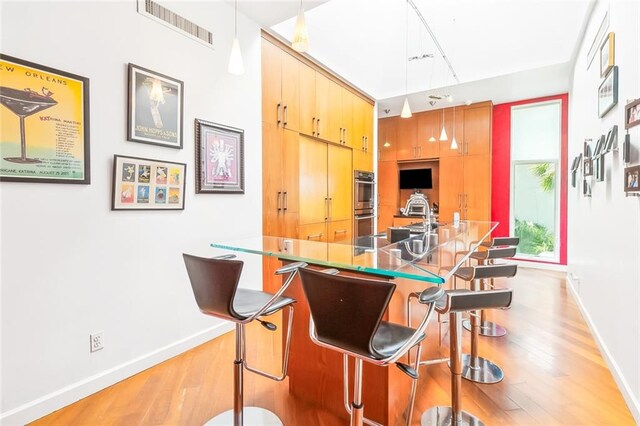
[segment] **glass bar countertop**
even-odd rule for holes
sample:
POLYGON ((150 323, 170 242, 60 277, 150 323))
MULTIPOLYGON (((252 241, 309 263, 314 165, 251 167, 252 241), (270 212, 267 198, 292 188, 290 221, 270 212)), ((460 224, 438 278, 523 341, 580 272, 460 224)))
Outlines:
POLYGON ((386 232, 350 241, 334 243, 269 236, 260 236, 225 242, 211 243, 212 248, 276 257, 283 260, 304 262, 325 267, 365 273, 388 278, 403 278, 439 284, 444 283, 466 260, 479 243, 490 235, 498 223, 494 222, 461 221, 457 227, 450 224, 441 225, 426 232, 411 233, 408 238, 392 243, 388 240, 386 232))

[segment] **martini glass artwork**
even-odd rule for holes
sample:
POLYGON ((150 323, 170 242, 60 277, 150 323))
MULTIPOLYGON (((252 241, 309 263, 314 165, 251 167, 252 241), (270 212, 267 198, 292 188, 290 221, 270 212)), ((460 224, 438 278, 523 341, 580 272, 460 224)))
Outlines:
POLYGON ((4 159, 11 162, 20 163, 41 163, 39 159, 27 158, 26 153, 25 118, 38 112, 51 107, 57 105, 57 101, 50 97, 53 94, 43 87, 42 91, 45 95, 42 95, 29 89, 21 90, 5 87, 0 87, 0 103, 6 107, 19 117, 20 123, 21 149, 21 153, 20 157, 5 157, 4 159))

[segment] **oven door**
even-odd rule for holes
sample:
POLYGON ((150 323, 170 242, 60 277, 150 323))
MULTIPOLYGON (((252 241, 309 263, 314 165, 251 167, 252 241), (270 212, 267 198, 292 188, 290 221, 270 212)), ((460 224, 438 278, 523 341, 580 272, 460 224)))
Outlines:
POLYGON ((355 215, 354 222, 354 235, 355 239, 362 237, 369 236, 373 235, 374 231, 374 224, 375 216, 371 213, 366 213, 368 214, 355 215))
POLYGON ((373 209, 374 186, 374 182, 370 181, 356 179, 355 182, 354 194, 355 202, 354 208, 357 210, 366 209, 373 209))

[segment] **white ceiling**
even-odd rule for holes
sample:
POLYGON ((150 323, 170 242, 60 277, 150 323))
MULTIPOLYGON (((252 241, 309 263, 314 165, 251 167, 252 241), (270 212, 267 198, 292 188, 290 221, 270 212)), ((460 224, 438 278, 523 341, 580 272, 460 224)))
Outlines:
MULTIPOLYGON (((569 67, 585 21, 593 6, 593 0, 414 0, 451 63, 459 79, 459 84, 448 69, 424 26, 410 6, 403 0, 334 0, 314 1, 304 0, 310 43, 310 55, 379 101, 380 116, 384 116, 383 109, 391 109, 390 115, 398 115, 404 95, 409 92, 412 111, 429 110, 427 93, 452 93, 457 104, 469 101, 492 100, 496 103, 547 95, 568 91, 569 67), (406 58, 433 52, 435 58, 410 61, 406 58), (404 40, 408 27, 408 44, 404 40)), ((299 1, 242 1, 239 6, 244 13, 264 26, 284 18, 270 29, 288 40, 292 37, 299 1)), ((434 106, 438 108, 444 104, 440 102, 434 106)))

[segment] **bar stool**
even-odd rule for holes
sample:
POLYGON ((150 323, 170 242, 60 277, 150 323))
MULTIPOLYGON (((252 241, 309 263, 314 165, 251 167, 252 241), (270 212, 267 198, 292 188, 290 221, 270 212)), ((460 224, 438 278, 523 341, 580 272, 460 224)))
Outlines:
MULTIPOLYGON (((451 406, 441 406, 433 407, 424 412, 421 417, 421 425, 467 425, 484 426, 483 422, 474 415, 462 410, 462 372, 463 368, 462 353, 462 332, 461 321, 463 312, 482 309, 507 308, 512 304, 512 289, 489 290, 476 292, 463 289, 459 290, 447 290, 445 296, 440 298, 436 303, 436 311, 441 314, 450 314, 450 361, 451 383, 451 406)), ((434 290, 430 288, 421 293, 419 299, 428 298, 434 290)))
POLYGON ((424 332, 434 308, 436 300, 444 294, 443 289, 424 301, 428 306, 427 312, 419 327, 415 329, 381 320, 396 286, 391 282, 336 275, 335 271, 329 272, 299 269, 302 284, 310 309, 310 319, 309 332, 311 340, 318 345, 342 353, 344 365, 344 397, 345 407, 350 416, 352 426, 360 426, 364 423, 378 425, 374 421, 364 418, 362 396, 362 368, 363 360, 383 367, 393 363, 413 380, 407 416, 407 425, 411 424, 412 413, 418 376, 417 363, 420 359, 421 343, 425 336, 424 332), (353 401, 348 403, 348 356, 355 358, 354 390, 353 401), (413 366, 397 361, 415 345, 418 345, 418 355, 413 366))
MULTIPOLYGON (((487 246, 488 248, 484 250, 479 250, 472 253, 469 258, 475 259, 479 265, 491 265, 497 259, 502 259, 511 258, 515 256, 517 248, 514 246, 498 247, 500 246, 487 246)), ((486 315, 484 309, 480 313, 480 335, 490 337, 499 337, 503 336, 508 332, 505 328, 493 322, 486 320, 486 315)), ((470 332, 471 324, 469 319, 463 321, 463 327, 470 332)), ((497 240, 506 240, 518 242, 518 237, 513 238, 497 238, 493 239, 492 244, 497 240)), ((481 281, 481 289, 486 290, 486 280, 481 281)), ((494 289, 494 278, 490 279, 489 287, 494 289)))
MULTIPOLYGON (((479 315, 476 309, 472 309, 470 313, 471 319, 471 354, 464 354, 462 358, 463 366, 462 375, 465 379, 479 383, 495 383, 499 382, 504 378, 504 374, 501 368, 496 364, 485 358, 478 356, 478 349, 480 326, 480 320, 479 315)), ((482 265, 460 268, 454 273, 458 278, 471 283, 471 290, 480 294, 487 292, 480 289, 479 282, 484 279, 499 278, 509 278, 515 276, 517 272, 517 264, 501 264, 499 265, 482 265)))
POLYGON ((288 275, 282 288, 275 294, 254 290, 237 288, 244 262, 233 259, 235 255, 226 255, 215 258, 204 258, 183 254, 185 264, 197 304, 203 314, 230 321, 236 323, 234 374, 234 408, 218 415, 208 421, 206 425, 227 425, 242 426, 245 419, 248 424, 282 425, 281 420, 273 413, 263 408, 243 406, 243 368, 276 381, 281 381, 286 377, 295 300, 282 295, 293 279, 298 269, 307 265, 303 263, 293 263, 278 269, 275 273, 279 275, 288 275), (271 315, 285 308, 289 308, 288 328, 281 376, 276 376, 249 366, 246 361, 245 344, 245 325, 256 320, 269 330, 274 332, 277 328, 275 324, 262 320, 261 317, 271 315))

